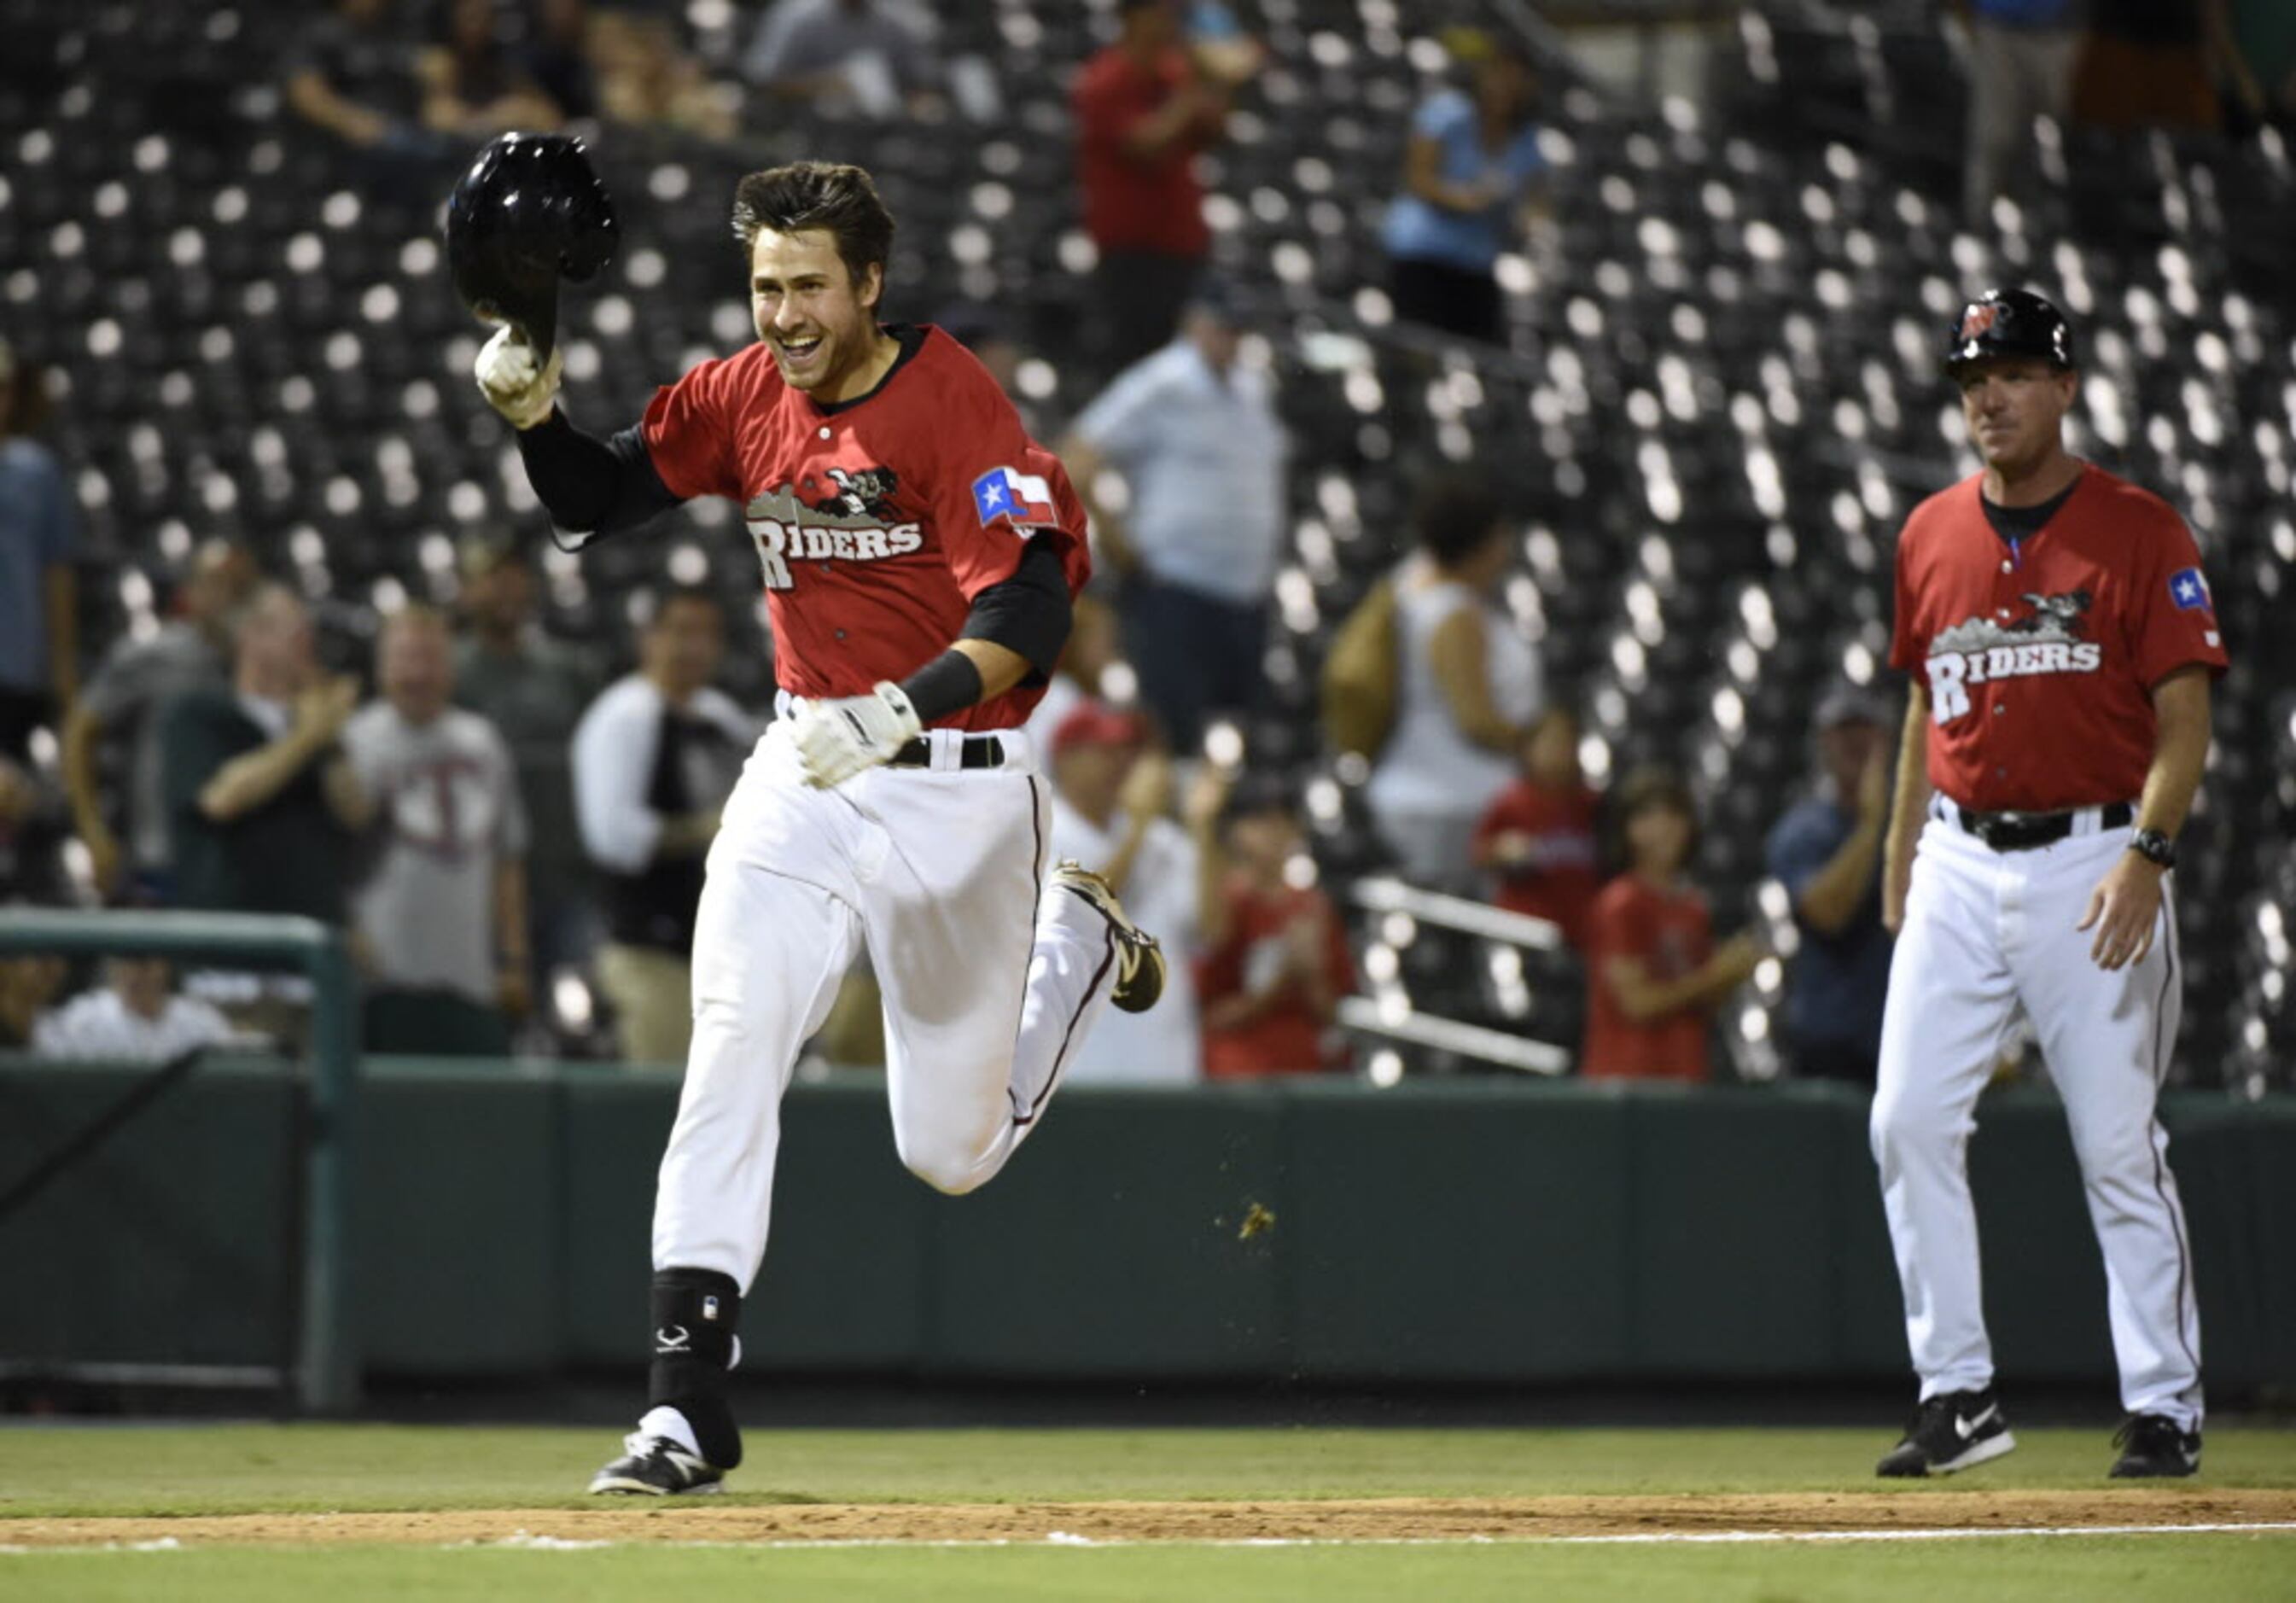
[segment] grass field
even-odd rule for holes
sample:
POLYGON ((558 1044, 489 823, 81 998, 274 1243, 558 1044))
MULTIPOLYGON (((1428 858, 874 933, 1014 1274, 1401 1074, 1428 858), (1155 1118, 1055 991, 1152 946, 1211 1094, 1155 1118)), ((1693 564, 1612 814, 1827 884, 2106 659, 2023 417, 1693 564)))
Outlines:
POLYGON ((2183 1588, 2217 1599, 2296 1598, 2296 1430, 2212 1427, 2204 1476, 2173 1487, 2108 1484, 2104 1432, 2027 1430, 2011 1457, 1954 1482, 1884 1485, 1869 1475, 1888 1433, 1866 1430, 1006 1430, 754 1433, 731 1494, 667 1504, 583 1498, 580 1483, 613 1446, 611 1432, 373 1426, 30 1426, 0 1429, 0 1599, 142 1599, 606 1598, 728 1583, 783 1598, 914 1599, 1493 1599, 1515 1597, 1737 1599, 1927 1598, 1955 1590, 1985 1600, 2153 1595, 2183 1588), (2156 1534, 2154 1527, 2197 1523, 2240 1529, 2156 1534))

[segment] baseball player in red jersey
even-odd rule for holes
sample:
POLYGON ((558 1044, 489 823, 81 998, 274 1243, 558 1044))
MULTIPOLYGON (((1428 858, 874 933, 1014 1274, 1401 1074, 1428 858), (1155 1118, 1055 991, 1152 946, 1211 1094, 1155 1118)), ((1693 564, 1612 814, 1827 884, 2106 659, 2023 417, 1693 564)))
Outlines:
POLYGON ((660 390, 639 424, 604 441, 578 432, 554 407, 559 357, 542 366, 514 330, 496 333, 477 364, 481 390, 514 425, 529 480, 561 526, 583 531, 627 529, 693 496, 724 496, 743 506, 775 630, 780 713, 749 760, 709 851, 693 952, 694 1027, 679 1110, 660 1170, 654 1226, 650 1407, 593 1492, 714 1492, 742 1455, 724 1377, 738 1359, 738 1313, 765 1252, 783 1093, 800 1046, 824 1021, 840 978, 865 940, 884 991, 890 1102, 901 1160, 938 1189, 962 1194, 993 1178, 1042 1116, 1066 1061, 1105 1001, 1138 1011, 1160 992, 1163 958, 1096 877, 1067 862, 1046 871, 1049 791, 1020 726, 1043 691, 1088 571, 1082 509, 1058 460, 1030 440, 993 378, 947 334, 876 318, 894 222, 861 169, 804 162, 750 176, 737 188, 733 220, 745 251, 758 342, 660 390))
POLYGON ((1984 471, 1925 500, 1909 517, 1898 543, 1893 666, 1912 677, 1884 871, 1884 920, 1897 932, 1870 1130, 1900 1277, 1921 1402, 1904 1438, 1878 1465, 1890 1477, 1958 1471, 2011 1450, 1981 1311, 1978 1240, 1964 1161, 1974 1107, 2018 1004, 2028 1013, 2066 1112, 2104 1263, 2124 1409, 2113 1476, 2188 1476, 2199 1467, 2202 1410, 2197 1316, 2184 1217, 2154 1106, 2178 1025, 2179 982, 2169 869, 2210 743, 2210 685, 2227 662, 2192 532, 2162 500, 2066 453, 2060 427, 2079 386, 2070 328, 2049 301, 2024 291, 1992 291, 1967 306, 1946 356, 1984 471))

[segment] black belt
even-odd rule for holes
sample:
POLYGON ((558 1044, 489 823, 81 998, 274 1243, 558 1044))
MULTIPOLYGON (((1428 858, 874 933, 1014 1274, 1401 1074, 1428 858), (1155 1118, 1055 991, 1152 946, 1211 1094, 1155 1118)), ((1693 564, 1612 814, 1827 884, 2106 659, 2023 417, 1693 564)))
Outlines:
MULTIPOLYGON (((2009 811, 1980 812, 1945 802, 1947 815, 1996 851, 2013 851, 2037 849, 2069 837, 2073 832, 2075 817, 2086 809, 2048 813, 2030 813, 2009 811)), ((2125 802, 2107 804, 2098 810, 2100 829, 2120 827, 2132 822, 2136 814, 2133 805, 2125 802)))
MULTIPOLYGON (((1006 760, 1002 742, 993 735, 970 736, 963 742, 958 767, 968 771, 1000 768, 1006 760)), ((932 748, 930 737, 920 736, 909 740, 887 760, 887 766, 906 768, 929 768, 932 766, 932 748)))

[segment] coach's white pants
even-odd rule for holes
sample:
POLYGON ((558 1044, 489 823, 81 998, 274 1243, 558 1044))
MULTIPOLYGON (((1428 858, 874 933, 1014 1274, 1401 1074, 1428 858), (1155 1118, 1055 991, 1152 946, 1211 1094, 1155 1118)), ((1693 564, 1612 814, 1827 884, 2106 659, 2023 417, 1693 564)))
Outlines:
POLYGON ((934 730, 934 769, 873 769, 832 791, 805 785, 783 723, 775 724, 747 762, 709 855, 693 952, 694 1030, 677 1116, 660 1169, 653 1229, 653 1265, 720 1270, 748 1292, 766 1248, 779 1130, 779 1105, 801 1044, 821 1026, 859 943, 865 939, 883 994, 891 1122, 900 1160, 925 1181, 949 1194, 968 1191, 996 1175, 1042 1114, 1066 1061, 1102 1009, 1113 981, 1115 949, 1106 920, 1073 893, 1043 893, 1049 795, 1022 734, 1004 732, 1005 765, 975 771, 955 767, 962 736, 934 730))
POLYGON ((1964 1159, 1975 1108, 2018 1002, 2022 1001, 2064 1106, 2107 1273, 2110 1320, 2126 1410, 2160 1413, 2194 1429, 2202 1416, 2198 1322, 2183 1214, 2154 1105, 2179 1022, 2179 983, 2173 909, 2166 898, 2152 949, 2142 962, 2107 973, 2088 955, 2093 933, 2075 930, 2092 890, 2127 847, 2126 827, 2078 835, 2038 851, 1996 852, 1954 824, 1932 818, 1921 835, 1903 930, 1895 945, 1870 1130, 1902 1286, 1911 1352, 1924 1397, 1988 1386, 1994 1369, 1980 1303, 1980 1249, 1964 1159))

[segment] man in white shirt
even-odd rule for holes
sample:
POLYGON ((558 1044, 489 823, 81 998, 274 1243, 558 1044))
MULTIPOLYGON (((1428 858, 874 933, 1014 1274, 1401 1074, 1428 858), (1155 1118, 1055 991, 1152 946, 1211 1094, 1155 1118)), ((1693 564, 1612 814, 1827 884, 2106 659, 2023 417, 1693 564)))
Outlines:
POLYGON ((205 1001, 174 994, 170 965, 163 958, 119 958, 108 962, 108 984, 88 991, 38 1020, 31 1040, 35 1056, 45 1058, 161 1062, 193 1048, 220 1044, 233 1036, 232 1027, 217 1009, 205 1001))
POLYGON ((1201 941, 1202 908, 1213 896, 1220 858, 1210 843, 1210 817, 1192 805, 1190 831, 1166 818, 1173 788, 1172 764, 1162 753, 1142 751, 1144 730, 1140 719, 1087 699, 1072 709, 1051 735, 1050 748, 1054 791, 1049 853, 1052 859, 1071 859, 1103 875, 1142 920, 1152 919, 1168 956, 1164 992, 1156 1007, 1145 1013, 1104 1014, 1075 1052, 1063 1076, 1069 1083, 1187 1084, 1201 1078, 1201 1040, 1192 959, 1201 941))
POLYGON ((1185 312, 1179 338, 1122 372, 1079 417, 1060 453, 1090 511, 1097 548, 1120 576, 1125 654, 1137 673, 1142 700, 1160 721, 1172 750, 1185 754, 1197 748, 1208 714, 1250 710, 1263 679, 1268 606, 1286 537, 1284 477, 1287 444, 1265 372, 1240 361, 1240 308, 1233 291, 1213 278, 1201 284, 1185 312), (1099 481, 1104 467, 1120 473, 1127 494, 1120 512, 1099 481))
POLYGON ((383 698, 363 708, 344 727, 342 744, 365 791, 376 807, 380 856, 353 898, 353 918, 375 992, 414 992, 460 999, 461 1008, 430 999, 420 1015, 437 1021, 435 1040, 414 1034, 370 1046, 394 1050, 504 1050, 509 1043, 501 1015, 522 1015, 529 1004, 525 875, 528 819, 507 747, 495 728, 479 714, 451 705, 454 680, 451 637, 444 616, 427 607, 409 606, 385 619, 377 644, 377 677, 383 698))
POLYGON ((598 982, 618 1015, 620 1053, 630 1063, 683 1065, 691 1033, 691 953, 707 852, 718 827, 720 811, 756 740, 758 728, 730 697, 710 686, 724 654, 724 617, 718 600, 706 590, 682 588, 665 594, 641 637, 640 669, 609 686, 586 712, 573 739, 575 805, 584 845, 599 868, 608 939, 598 953, 598 982))

